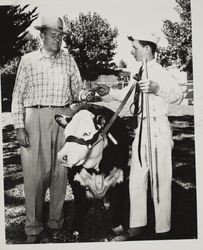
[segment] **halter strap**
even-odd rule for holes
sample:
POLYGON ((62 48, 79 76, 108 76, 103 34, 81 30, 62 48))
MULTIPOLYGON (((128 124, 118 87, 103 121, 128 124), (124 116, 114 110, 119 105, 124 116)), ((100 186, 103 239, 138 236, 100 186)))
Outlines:
POLYGON ((81 145, 86 145, 89 149, 91 148, 93 144, 95 144, 99 137, 100 133, 100 131, 97 131, 92 138, 88 140, 83 140, 85 139, 81 138, 71 135, 66 138, 65 142, 73 142, 77 143, 81 145))

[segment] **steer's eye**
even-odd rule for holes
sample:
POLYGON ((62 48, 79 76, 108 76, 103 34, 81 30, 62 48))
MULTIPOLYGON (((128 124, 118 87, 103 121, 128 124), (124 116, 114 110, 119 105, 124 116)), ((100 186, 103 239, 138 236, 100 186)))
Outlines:
POLYGON ((92 133, 90 132, 85 132, 84 131, 83 136, 88 136, 92 133))
POLYGON ((62 160, 65 161, 67 161, 68 158, 66 154, 65 156, 63 156, 62 160))

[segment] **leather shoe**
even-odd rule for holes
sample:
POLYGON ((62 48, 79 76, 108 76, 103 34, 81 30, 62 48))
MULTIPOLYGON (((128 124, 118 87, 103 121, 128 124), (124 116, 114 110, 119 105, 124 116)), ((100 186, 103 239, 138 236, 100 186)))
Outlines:
POLYGON ((112 240, 113 241, 127 241, 142 240, 145 236, 145 229, 144 231, 143 227, 138 227, 140 228, 132 228, 127 231, 125 231, 119 235, 114 237, 112 240))
POLYGON ((42 237, 41 234, 39 235, 28 235, 27 238, 26 243, 29 244, 35 244, 40 243, 42 237))
POLYGON ((60 234, 60 229, 49 229, 49 234, 52 239, 56 239, 59 238, 60 234))
POLYGON ((129 238, 129 234, 126 232, 123 233, 119 235, 114 237, 111 241, 127 241, 129 238))
POLYGON ((167 232, 163 233, 156 233, 155 238, 155 240, 167 240, 171 238, 171 236, 170 232, 167 232))

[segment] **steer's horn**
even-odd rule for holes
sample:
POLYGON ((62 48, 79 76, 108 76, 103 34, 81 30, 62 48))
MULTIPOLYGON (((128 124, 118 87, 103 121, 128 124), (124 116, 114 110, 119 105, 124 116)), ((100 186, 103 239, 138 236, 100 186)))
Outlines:
POLYGON ((96 126, 104 127, 105 123, 106 122, 104 117, 101 115, 97 115, 94 120, 96 126))
POLYGON ((67 116, 63 115, 55 115, 55 119, 58 124, 62 127, 65 128, 70 121, 71 121, 72 117, 67 116))

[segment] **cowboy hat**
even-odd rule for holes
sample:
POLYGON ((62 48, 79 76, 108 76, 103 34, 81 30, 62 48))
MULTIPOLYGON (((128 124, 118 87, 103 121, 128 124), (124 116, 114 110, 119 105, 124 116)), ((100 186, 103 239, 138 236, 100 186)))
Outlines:
POLYGON ((56 31, 60 32, 64 34, 69 34, 63 30, 63 22, 61 18, 60 17, 50 16, 43 16, 41 19, 41 25, 39 26, 35 26, 34 25, 35 29, 42 31, 41 30, 45 28, 50 28, 56 31))

